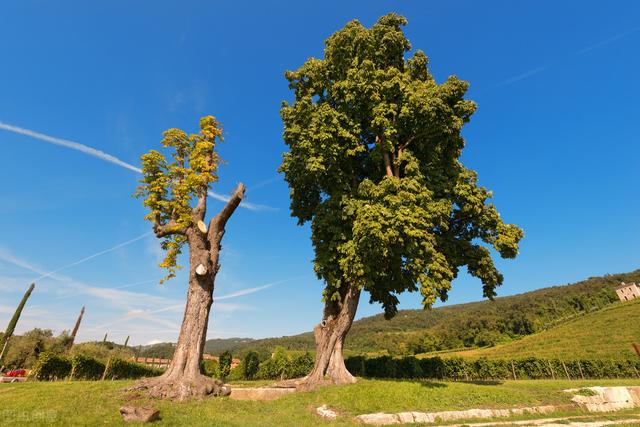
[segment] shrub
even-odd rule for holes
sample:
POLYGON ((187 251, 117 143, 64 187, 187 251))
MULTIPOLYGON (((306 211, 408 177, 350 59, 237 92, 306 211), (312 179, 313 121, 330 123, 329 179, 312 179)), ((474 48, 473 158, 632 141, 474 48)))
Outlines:
POLYGON ((419 360, 414 357, 405 357, 396 361, 396 377, 401 378, 423 378, 423 373, 422 368, 419 360))
POLYGON ((309 352, 296 356, 291 356, 282 348, 277 348, 272 357, 260 363, 256 378, 263 379, 285 379, 301 377, 309 373, 313 367, 314 363, 314 359, 309 352))
POLYGON ((245 357, 243 361, 243 372, 244 378, 251 380, 255 378, 258 372, 260 362, 258 353, 251 350, 245 357))
POLYGON ((396 364, 395 359, 389 356, 381 356, 376 358, 368 359, 365 362, 365 371, 367 376, 382 378, 395 378, 396 374, 396 364))
POLYGON ((69 376, 71 372, 72 364, 68 359, 49 352, 42 352, 39 357, 33 372, 34 377, 39 380, 45 380, 49 381, 59 379, 63 379, 69 376))
POLYGON ((300 356, 294 357, 290 360, 289 366, 286 370, 286 378, 295 378, 302 377, 308 374, 312 369, 314 365, 314 359, 309 352, 306 352, 300 356))
POLYGON ((108 368, 106 378, 113 379, 134 379, 161 375, 162 371, 158 369, 149 367, 144 365, 116 358, 109 361, 108 363, 108 368))
POLYGON ((345 364, 347 369, 352 375, 357 376, 365 376, 365 362, 366 360, 364 356, 356 356, 345 359, 345 364))
POLYGON ((219 365, 218 361, 214 360, 203 360, 202 362, 204 374, 207 376, 212 377, 218 378, 220 375, 219 365))
POLYGON ((70 375, 71 379, 97 380, 100 379, 105 369, 105 365, 99 361, 88 356, 80 354, 76 354, 71 359, 71 363, 72 367, 70 375))
POLYGON ((232 355, 229 351, 225 351, 219 355, 219 373, 222 380, 224 381, 225 378, 228 377, 231 371, 232 355))

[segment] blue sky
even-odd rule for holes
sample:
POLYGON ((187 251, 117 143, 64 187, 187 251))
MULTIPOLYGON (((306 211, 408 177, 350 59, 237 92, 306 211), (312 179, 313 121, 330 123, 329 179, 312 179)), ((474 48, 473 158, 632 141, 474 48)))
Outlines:
MULTIPOLYGON (((480 106, 464 133, 467 140, 463 163, 479 172, 480 182, 492 190, 502 217, 526 230, 518 259, 497 262, 506 278, 498 294, 506 295, 608 273, 628 271, 640 267, 639 114, 640 6, 636 1, 580 2, 443 1, 203 2, 98 2, 21 0, 0 5, 0 146, 2 153, 0 181, 0 325, 5 325, 29 282, 37 278, 37 285, 17 329, 18 333, 31 328, 71 329, 82 304, 88 306, 79 340, 101 339, 106 331, 114 341, 139 344, 177 339, 186 293, 185 274, 162 286, 156 283, 163 273, 157 266, 161 254, 139 201, 131 197, 140 175, 100 158, 23 134, 30 131, 87 145, 137 167, 142 153, 158 146, 162 131, 172 126, 194 132, 200 116, 213 114, 223 123, 226 141, 219 148, 225 163, 213 191, 228 195, 239 180, 247 184, 250 209, 242 209, 231 219, 223 244, 222 269, 217 279, 209 337, 261 337, 287 335, 310 330, 321 318, 321 285, 312 274, 310 232, 288 215, 288 188, 276 171, 285 147, 281 138, 280 101, 290 98, 283 72, 300 66, 309 56, 321 57, 324 39, 354 17, 369 26, 381 15, 393 10, 408 17, 407 34, 414 47, 426 51, 438 82, 452 73, 472 83, 468 96, 480 106)), ((448 304, 481 299, 480 282, 462 274, 455 282, 448 304)), ((401 297, 402 308, 419 308, 420 296, 412 293, 401 297)), ((364 297, 358 317, 381 312, 364 297)), ((208 205, 210 215, 223 204, 212 199, 208 205)))

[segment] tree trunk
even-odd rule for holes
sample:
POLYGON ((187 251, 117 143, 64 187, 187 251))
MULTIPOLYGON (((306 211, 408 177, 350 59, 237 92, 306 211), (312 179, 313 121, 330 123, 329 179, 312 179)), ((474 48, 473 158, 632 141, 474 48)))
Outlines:
POLYGON ((212 259, 209 252, 206 237, 194 231, 189 231, 190 266, 189 281, 186 306, 179 337, 172 360, 165 372, 159 377, 142 381, 133 388, 138 389, 149 389, 149 396, 182 400, 194 396, 217 395, 228 395, 230 391, 223 383, 203 375, 201 363, 207 332, 210 311, 213 300, 213 294, 218 258, 212 259), (206 269, 205 274, 201 275, 195 272, 198 265, 203 265, 206 269))
POLYGON ((316 357, 314 367, 310 374, 297 383, 298 388, 305 390, 310 390, 324 384, 346 384, 355 383, 356 379, 347 369, 345 365, 342 350, 345 338, 353 322, 357 309, 361 290, 353 285, 347 285, 344 291, 340 292, 341 296, 340 301, 326 301, 323 319, 314 329, 316 345, 316 357), (326 380, 324 375, 329 376, 326 380))
POLYGON ((200 397, 209 395, 225 396, 230 394, 230 389, 220 381, 204 375, 201 364, 212 303, 215 278, 219 269, 219 256, 226 223, 239 204, 244 194, 244 184, 239 184, 233 196, 216 217, 212 219, 207 234, 200 227, 192 226, 185 232, 188 240, 190 258, 189 283, 186 306, 179 336, 171 363, 163 374, 158 377, 140 381, 128 390, 147 390, 150 397, 170 398, 176 400, 184 400, 191 397, 200 397))

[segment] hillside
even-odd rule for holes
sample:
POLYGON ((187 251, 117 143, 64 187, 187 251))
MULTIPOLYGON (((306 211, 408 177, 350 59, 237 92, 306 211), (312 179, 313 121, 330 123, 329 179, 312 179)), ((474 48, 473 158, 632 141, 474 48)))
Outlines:
MULTIPOLYGON (((640 269, 632 272, 591 278, 574 284, 544 288, 521 294, 465 304, 452 305, 428 310, 401 310, 392 320, 385 320, 382 314, 361 319, 355 322, 347 339, 345 350, 346 354, 363 353, 388 353, 394 355, 402 355, 494 345, 500 342, 511 341, 558 326, 592 312, 596 312, 617 302, 613 287, 622 281, 629 282, 640 282, 640 269)), ((313 333, 307 332, 300 335, 256 340, 236 338, 225 340, 208 340, 204 351, 215 354, 228 349, 241 356, 252 349, 265 355, 271 353, 275 347, 280 346, 290 350, 314 350, 313 333)))
POLYGON ((635 353, 631 346, 633 342, 640 343, 640 299, 633 301, 615 304, 600 311, 588 314, 548 330, 525 337, 519 340, 489 348, 475 349, 449 354, 468 357, 515 358, 533 356, 549 358, 576 358, 580 357, 609 358, 633 358, 635 353))

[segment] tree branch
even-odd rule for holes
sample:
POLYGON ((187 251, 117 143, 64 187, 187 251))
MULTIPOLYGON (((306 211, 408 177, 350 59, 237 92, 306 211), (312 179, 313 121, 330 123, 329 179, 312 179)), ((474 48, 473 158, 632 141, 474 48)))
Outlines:
MULTIPOLYGON (((392 168, 392 163, 389 154, 385 149, 384 151, 384 147, 380 147, 383 152, 383 158, 385 167, 386 175, 389 176, 394 176, 392 168)), ((376 134, 375 140, 377 145, 379 146, 381 142, 381 138, 377 135, 376 134)))
POLYGON ((186 228, 179 228, 174 220, 172 220, 165 224, 160 224, 154 220, 153 230, 157 238, 160 238, 175 234, 179 234, 183 235, 186 234, 186 228))
POLYGON ((222 237, 227 222, 241 202, 244 197, 245 191, 245 186, 243 183, 239 183, 230 199, 227 203, 215 217, 211 219, 209 226, 208 235, 212 250, 217 247, 222 237))

